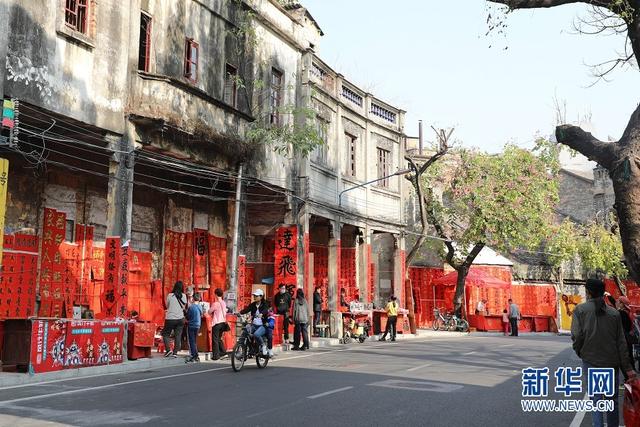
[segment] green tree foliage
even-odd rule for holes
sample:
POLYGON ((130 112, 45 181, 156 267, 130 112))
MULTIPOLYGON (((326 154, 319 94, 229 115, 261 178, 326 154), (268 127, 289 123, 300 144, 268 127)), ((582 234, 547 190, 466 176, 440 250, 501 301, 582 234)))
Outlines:
POLYGON ((593 223, 586 225, 580 225, 566 219, 560 224, 552 227, 548 240, 547 247, 549 262, 558 269, 563 263, 574 260, 579 260, 584 270, 588 273, 600 272, 610 276, 621 278, 627 277, 628 271, 622 261, 624 257, 621 239, 616 227, 611 231, 599 224, 593 223))
POLYGON ((516 248, 537 248, 552 223, 554 208, 558 201, 558 186, 554 175, 557 171, 556 157, 549 150, 550 144, 539 141, 535 151, 530 151, 508 144, 500 154, 488 154, 472 150, 460 150, 454 161, 440 163, 429 170, 424 179, 426 187, 430 189, 426 197, 430 220, 442 238, 447 239, 445 259, 458 271, 458 281, 454 303, 457 310, 461 306, 464 289, 464 279, 475 258, 484 246, 488 246, 500 252, 507 252, 516 248))
MULTIPOLYGON (((234 77, 235 83, 239 90, 252 94, 251 114, 256 118, 249 126, 244 138, 256 145, 264 144, 271 147, 277 153, 287 157, 298 154, 305 158, 317 147, 326 143, 315 123, 316 111, 308 107, 287 103, 272 111, 272 89, 265 79, 269 79, 269 73, 272 68, 269 61, 263 60, 254 65, 249 59, 260 50, 262 42, 256 30, 256 14, 251 3, 244 0, 227 0, 234 6, 236 13, 234 24, 227 30, 227 34, 233 39, 235 48, 234 55, 240 61, 240 74, 234 77), (278 124, 272 124, 270 118, 275 111, 280 117, 278 124), (241 77, 251 75, 250 79, 241 77)), ((294 91, 296 84, 290 84, 280 89, 280 100, 296 99, 294 91)), ((292 74, 283 76, 285 81, 298 82, 298 75, 292 74)), ((281 0, 282 4, 288 3, 281 0)))

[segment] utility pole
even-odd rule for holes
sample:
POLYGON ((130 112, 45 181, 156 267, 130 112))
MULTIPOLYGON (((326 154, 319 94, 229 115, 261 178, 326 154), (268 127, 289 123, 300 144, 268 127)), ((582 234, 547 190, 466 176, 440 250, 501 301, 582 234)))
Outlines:
POLYGON ((236 309, 237 297, 237 279, 238 257, 239 222, 240 218, 240 206, 242 186, 242 179, 243 165, 239 164, 238 173, 236 187, 235 210, 234 215, 234 228, 232 240, 232 250, 230 286, 228 293, 234 294, 235 299, 232 303, 232 309, 236 309))

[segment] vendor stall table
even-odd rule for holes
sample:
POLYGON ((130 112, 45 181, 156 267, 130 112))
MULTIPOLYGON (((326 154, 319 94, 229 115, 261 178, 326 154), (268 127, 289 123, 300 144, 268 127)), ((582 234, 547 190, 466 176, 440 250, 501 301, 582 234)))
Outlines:
POLYGON ((123 353, 124 323, 115 321, 58 319, 48 318, 34 318, 25 320, 5 320, 5 337, 2 350, 2 371, 12 371, 36 373, 89 366, 119 363, 123 361, 123 353))

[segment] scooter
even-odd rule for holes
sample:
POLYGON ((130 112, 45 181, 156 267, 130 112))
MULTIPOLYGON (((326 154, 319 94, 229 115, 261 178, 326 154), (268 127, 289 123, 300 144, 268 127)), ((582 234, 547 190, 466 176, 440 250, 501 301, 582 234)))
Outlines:
POLYGON ((355 319, 351 318, 348 324, 344 329, 342 343, 347 344, 354 340, 358 341, 359 343, 363 343, 369 335, 370 326, 368 320, 363 323, 356 323, 355 319))

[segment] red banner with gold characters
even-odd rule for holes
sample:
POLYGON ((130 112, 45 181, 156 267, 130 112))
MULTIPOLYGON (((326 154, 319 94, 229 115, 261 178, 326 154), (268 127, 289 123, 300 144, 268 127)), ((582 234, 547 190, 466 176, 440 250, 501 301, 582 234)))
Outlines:
POLYGON ((0 318, 27 318, 33 315, 35 304, 36 283, 38 256, 38 240, 37 236, 22 234, 4 235, 4 255, 0 277, 0 318))
POLYGON ((114 318, 119 314, 117 313, 119 296, 116 292, 119 290, 120 266, 120 237, 107 237, 105 244, 105 252, 104 283, 101 298, 101 318, 114 318))
POLYGON ((117 316, 123 318, 128 316, 127 308, 128 294, 129 267, 130 249, 128 243, 127 245, 120 247, 119 260, 119 276, 116 287, 117 303, 117 316))
POLYGON ((209 244, 208 246, 209 250, 209 273, 210 271, 209 281, 212 289, 219 288, 225 290, 226 288, 227 251, 227 243, 226 239, 210 235, 208 236, 209 244))
POLYGON ((41 298, 41 303, 38 315, 42 317, 61 317, 63 305, 63 289, 64 285, 63 274, 65 270, 65 266, 60 251, 60 247, 65 238, 66 214, 62 212, 57 212, 55 209, 45 208, 44 213, 43 233, 41 251, 41 258, 39 291, 41 298))
POLYGON ((276 288, 283 284, 297 286, 298 257, 297 238, 297 226, 291 225, 279 227, 276 232, 275 241, 275 254, 274 275, 275 279, 274 283, 276 288))
POLYGON ((193 234, 193 248, 194 270, 194 274, 193 283, 200 288, 204 286, 208 288, 207 275, 207 261, 209 249, 208 248, 208 234, 207 230, 199 229, 194 229, 193 234))

